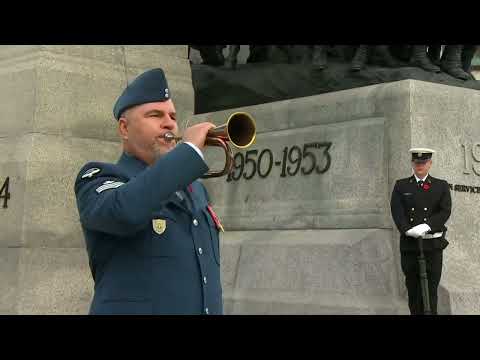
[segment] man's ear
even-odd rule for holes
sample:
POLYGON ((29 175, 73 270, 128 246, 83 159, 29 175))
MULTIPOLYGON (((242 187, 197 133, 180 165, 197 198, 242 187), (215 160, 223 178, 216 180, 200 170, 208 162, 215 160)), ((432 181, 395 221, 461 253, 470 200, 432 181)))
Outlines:
POLYGON ((120 135, 123 140, 128 140, 128 121, 125 117, 121 117, 118 121, 118 131, 120 135))

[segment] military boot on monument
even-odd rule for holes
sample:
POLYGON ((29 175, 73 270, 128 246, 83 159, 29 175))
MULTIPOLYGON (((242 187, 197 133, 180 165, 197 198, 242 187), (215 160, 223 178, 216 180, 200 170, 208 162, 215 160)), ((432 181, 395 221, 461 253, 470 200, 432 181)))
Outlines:
POLYGON ((461 59, 462 55, 463 45, 447 45, 445 48, 441 63, 441 68, 443 71, 456 78, 464 80, 468 80, 471 79, 470 75, 462 69, 462 63, 461 59))
POLYGON ((441 72, 441 68, 433 64, 427 56, 427 45, 414 45, 412 51, 411 64, 415 66, 419 67, 427 71, 437 73, 441 72))
POLYGON ((310 64, 312 60, 311 58, 312 52, 310 46, 302 45, 293 45, 291 46, 279 46, 276 48, 280 50, 288 57, 288 63, 293 64, 310 64))
POLYGON ((440 66, 441 50, 441 45, 433 44, 435 45, 428 45, 428 58, 430 59, 431 63, 435 65, 440 66))
POLYGON ((354 71, 358 71, 362 69, 365 65, 367 61, 368 53, 368 45, 359 45, 359 46, 356 51, 351 63, 351 70, 354 71))
POLYGON ((381 65, 394 68, 396 67, 400 67, 402 64, 394 58, 393 57, 390 52, 388 45, 379 45, 374 48, 375 53, 378 57, 378 64, 381 65))
POLYGON ((312 65, 317 69, 323 69, 327 67, 327 50, 325 46, 321 45, 314 45, 313 48, 312 65))
POLYGON ((240 45, 229 45, 227 58, 225 60, 225 67, 232 70, 236 68, 237 62, 237 57, 240 50, 240 45))
POLYGON ((475 54, 477 49, 477 45, 464 45, 461 58, 462 58, 462 67, 464 71, 468 74, 469 74, 471 80, 476 80, 472 73, 471 72, 471 63, 475 54))
POLYGON ((298 63, 303 64, 310 64, 312 60, 311 55, 312 57, 312 52, 309 46, 295 46, 299 49, 297 51, 298 59, 298 63))
POLYGON ((249 55, 246 62, 249 63, 257 63, 264 62, 268 60, 268 50, 269 46, 263 45, 249 45, 249 55))
POLYGON ((198 49, 200 52, 203 64, 213 66, 220 66, 224 65, 224 61, 225 61, 223 54, 223 47, 225 46, 221 46, 217 45, 218 46, 200 46, 198 49))

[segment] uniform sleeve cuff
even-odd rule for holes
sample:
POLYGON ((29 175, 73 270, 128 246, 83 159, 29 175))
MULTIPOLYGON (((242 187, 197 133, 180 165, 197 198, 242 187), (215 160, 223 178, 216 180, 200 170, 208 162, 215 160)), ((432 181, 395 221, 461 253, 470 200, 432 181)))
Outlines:
POLYGON ((185 142, 183 143, 187 144, 193 148, 199 155, 204 161, 204 156, 202 152, 197 146, 190 142, 185 142))

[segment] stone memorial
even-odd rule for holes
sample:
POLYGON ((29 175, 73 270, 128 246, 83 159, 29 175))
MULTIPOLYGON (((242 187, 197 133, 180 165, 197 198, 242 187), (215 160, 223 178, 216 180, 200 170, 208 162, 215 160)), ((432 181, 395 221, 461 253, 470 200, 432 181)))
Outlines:
MULTIPOLYGON (((235 151, 234 170, 229 178, 208 179, 205 183, 211 193, 226 230, 221 243, 226 311, 233 314, 408 314, 405 285, 399 262, 399 235, 390 216, 390 196, 396 179, 411 175, 409 148, 420 144, 438 150, 433 161, 432 175, 446 179, 452 187, 453 214, 447 224, 449 245, 444 254, 444 269, 439 291, 439 314, 479 314, 480 266, 477 243, 480 230, 480 206, 480 131, 478 126, 480 92, 474 90, 413 80, 400 81, 296 99, 196 115, 198 122, 208 117, 219 124, 234 111, 246 111, 257 119, 258 134, 256 143, 248 149, 235 151)), ((223 154, 209 149, 206 156, 218 167, 223 161, 223 154)))
MULTIPOLYGON (((374 59, 374 50, 362 69, 351 71, 353 52, 343 61, 342 49, 320 46, 267 48, 252 45, 251 63, 236 63, 239 48, 216 47, 214 56, 202 50, 214 65, 191 63, 188 46, 72 46, 35 45, 0 47, 0 289, 0 314, 87 314, 93 287, 72 187, 79 168, 89 160, 115 162, 122 152, 111 107, 126 83, 148 68, 162 67, 167 74, 180 121, 180 128, 208 119, 220 126, 233 112, 246 111, 256 119, 257 139, 249 149, 234 149, 234 167, 231 175, 203 180, 227 232, 221 234, 221 264, 226 314, 409 314, 400 263, 399 236, 391 218, 389 201, 395 179, 411 175, 409 147, 420 146, 436 149, 431 175, 446 179, 451 186, 453 207, 446 237, 450 243, 444 254, 444 268, 439 291, 439 314, 480 314, 480 249, 477 245, 480 232, 480 127, 480 87, 475 79, 462 80, 445 73, 433 73, 407 64, 400 68, 389 68, 374 59), (228 54, 226 65, 222 63, 220 49, 228 54), (268 63, 269 56, 280 60, 268 63)), ((206 148, 205 155, 210 168, 223 168, 224 152, 217 148, 206 148)), ((400 49, 391 49, 397 60, 403 61, 400 49)))

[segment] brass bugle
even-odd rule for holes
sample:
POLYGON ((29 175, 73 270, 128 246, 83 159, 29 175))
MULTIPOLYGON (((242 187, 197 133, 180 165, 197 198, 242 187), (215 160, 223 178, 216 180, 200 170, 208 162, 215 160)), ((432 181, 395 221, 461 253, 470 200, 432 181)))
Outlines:
MULTIPOLYGON (((238 148, 243 149, 248 147, 254 143, 256 136, 256 126, 254 118, 249 113, 243 112, 234 112, 229 117, 226 123, 211 129, 208 131, 205 145, 222 147, 224 149, 226 157, 224 169, 220 171, 209 171, 201 177, 203 178, 218 177, 226 175, 231 172, 233 165, 233 155, 228 142, 238 148)), ((164 140, 169 141, 174 140, 178 141, 182 139, 182 137, 176 137, 172 132, 167 132, 164 136, 164 140)))

